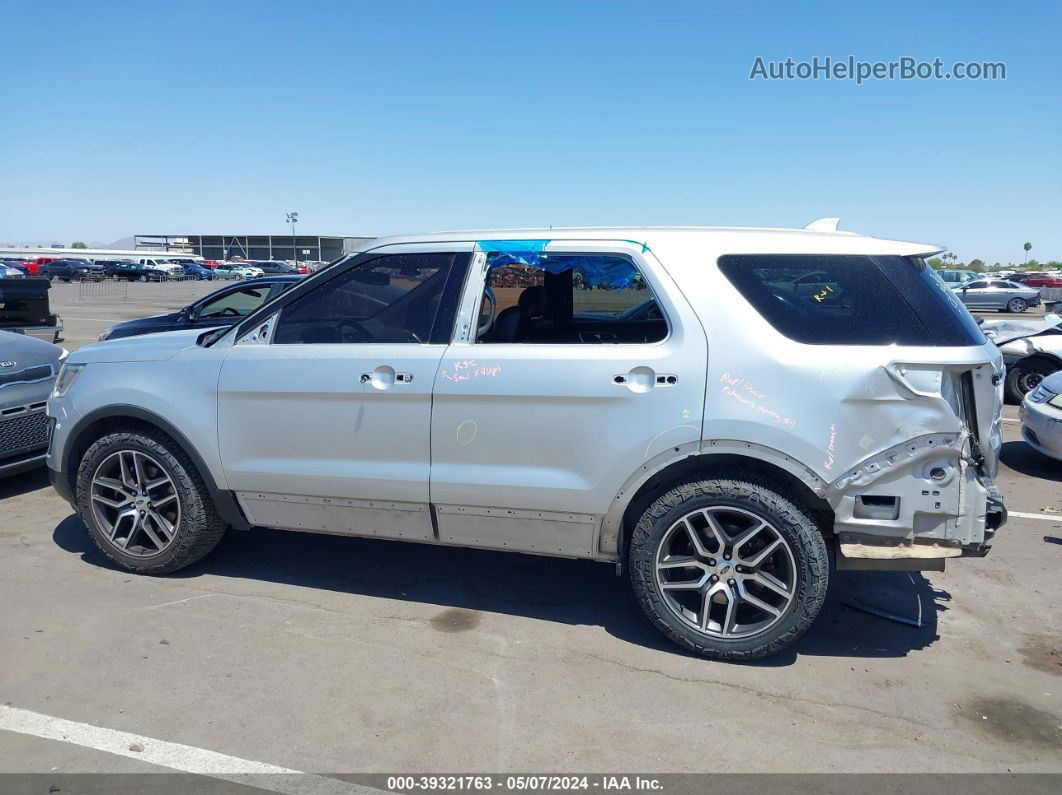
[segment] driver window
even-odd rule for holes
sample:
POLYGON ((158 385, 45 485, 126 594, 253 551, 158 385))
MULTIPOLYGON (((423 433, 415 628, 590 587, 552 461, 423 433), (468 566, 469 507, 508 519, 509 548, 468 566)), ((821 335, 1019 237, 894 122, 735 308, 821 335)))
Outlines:
POLYGON ((450 340, 457 299, 453 289, 447 289, 448 278, 454 265, 464 269, 470 257, 467 253, 433 253, 382 256, 363 263, 342 273, 297 299, 283 309, 273 339, 274 344, 422 343, 450 340), (433 340, 434 328, 440 340, 433 340))
POLYGON ((197 318, 244 317, 257 309, 263 304, 271 289, 271 285, 255 287, 248 287, 228 293, 204 304, 198 313, 197 318))

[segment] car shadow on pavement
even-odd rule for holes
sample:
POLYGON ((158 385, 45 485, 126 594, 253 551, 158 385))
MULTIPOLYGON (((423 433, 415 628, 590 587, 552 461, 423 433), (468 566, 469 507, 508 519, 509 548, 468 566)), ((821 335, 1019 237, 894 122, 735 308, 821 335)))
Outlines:
MULTIPOLYGON (((623 641, 668 653, 687 654, 664 638, 647 622, 628 585, 626 575, 617 578, 613 564, 422 544, 258 529, 247 532, 230 531, 216 550, 204 560, 170 576, 189 580, 205 575, 262 581, 364 596, 413 601, 438 606, 441 612, 452 608, 520 616, 566 624, 599 626, 623 641)), ((772 667, 792 664, 798 655, 864 658, 871 657, 900 657, 931 644, 936 638, 936 615, 950 595, 934 590, 921 574, 901 572, 834 573, 826 604, 811 631, 792 648, 757 664, 772 667), (893 613, 922 618, 922 628, 897 623, 847 607, 845 602, 857 602, 893 613)), ((82 521, 72 514, 56 527, 52 538, 59 547, 99 567, 117 570, 94 546, 82 521)))
POLYGON ((1003 443, 1000 454, 1000 462, 1012 470, 1023 475, 1050 480, 1057 482, 1062 482, 1062 463, 1040 453, 1024 441, 1008 441, 1003 443))

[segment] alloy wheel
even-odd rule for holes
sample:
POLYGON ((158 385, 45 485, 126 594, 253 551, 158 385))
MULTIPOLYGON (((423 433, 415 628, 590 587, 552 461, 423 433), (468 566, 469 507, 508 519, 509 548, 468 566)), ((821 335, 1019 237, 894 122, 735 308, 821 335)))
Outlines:
POLYGON ((93 515, 108 541, 121 552, 134 557, 144 558, 159 555, 173 544, 181 519, 180 500, 173 480, 153 457, 137 450, 122 450, 109 455, 97 468, 91 480, 90 493, 93 515))
POLYGON ((666 531, 657 549, 654 566, 656 583, 666 605, 677 618, 697 631, 713 638, 732 640, 747 638, 765 631, 783 618, 796 595, 796 562, 788 542, 770 523, 748 510, 727 506, 710 506, 685 514, 666 531))
POLYGON ((1025 311, 1027 307, 1027 303, 1024 299, 1018 298, 1013 298, 1008 304, 1008 310, 1013 313, 1020 313, 1025 311))

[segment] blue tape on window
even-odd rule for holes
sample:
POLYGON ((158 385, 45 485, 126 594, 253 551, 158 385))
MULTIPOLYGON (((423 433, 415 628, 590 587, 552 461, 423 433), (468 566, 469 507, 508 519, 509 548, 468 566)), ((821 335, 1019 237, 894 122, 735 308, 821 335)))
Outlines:
POLYGON ((506 254, 514 257, 514 261, 521 261, 527 264, 535 264, 545 247, 549 244, 550 240, 485 240, 476 242, 480 250, 492 254, 506 254))

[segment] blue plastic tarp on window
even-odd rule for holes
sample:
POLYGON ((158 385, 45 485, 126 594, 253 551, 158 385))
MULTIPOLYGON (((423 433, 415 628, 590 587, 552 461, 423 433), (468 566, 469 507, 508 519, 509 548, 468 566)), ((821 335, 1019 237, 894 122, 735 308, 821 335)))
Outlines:
POLYGON ((627 259, 620 256, 564 254, 553 255, 543 254, 542 250, 549 241, 478 241, 479 248, 488 254, 487 261, 488 271, 514 265, 541 269, 548 273, 559 274, 569 271, 575 271, 583 286, 595 288, 626 289, 643 283, 641 277, 634 265, 627 259))

